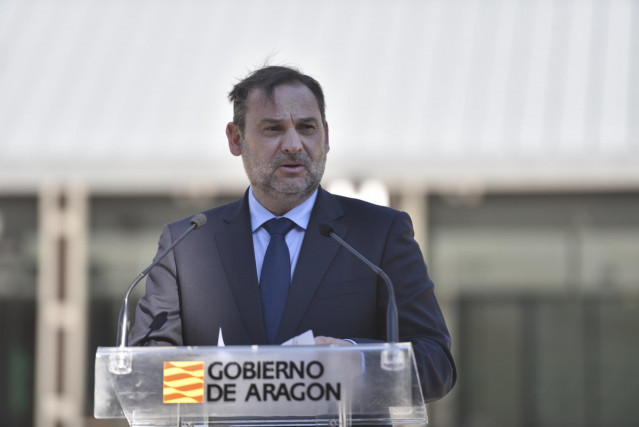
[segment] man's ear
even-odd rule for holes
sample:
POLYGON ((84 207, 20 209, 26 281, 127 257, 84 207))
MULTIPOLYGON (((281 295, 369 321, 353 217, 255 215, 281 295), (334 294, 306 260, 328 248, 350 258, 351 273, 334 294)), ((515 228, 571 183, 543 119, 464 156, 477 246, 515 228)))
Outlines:
POLYGON ((242 155, 241 145, 242 137, 241 133, 239 129, 234 122, 229 122, 226 127, 226 133, 228 141, 230 151, 233 155, 238 156, 242 155))
POLYGON ((329 129, 328 124, 325 120, 324 124, 325 136, 325 143, 326 151, 327 153, 330 149, 329 140, 329 129))

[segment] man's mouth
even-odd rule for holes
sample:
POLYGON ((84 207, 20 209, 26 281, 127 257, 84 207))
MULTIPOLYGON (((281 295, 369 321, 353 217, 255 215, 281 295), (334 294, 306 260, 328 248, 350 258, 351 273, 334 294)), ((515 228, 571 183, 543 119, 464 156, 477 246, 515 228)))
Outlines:
POLYGON ((288 162, 280 164, 280 167, 288 171, 298 171, 303 168, 304 168, 304 163, 300 162, 288 162))

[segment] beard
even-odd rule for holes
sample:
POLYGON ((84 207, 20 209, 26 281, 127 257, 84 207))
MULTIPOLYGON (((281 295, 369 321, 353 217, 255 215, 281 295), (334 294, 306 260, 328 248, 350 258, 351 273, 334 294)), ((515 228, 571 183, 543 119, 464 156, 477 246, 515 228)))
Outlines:
POLYGON ((327 155, 327 151, 324 147, 317 158, 313 159, 305 152, 290 154, 280 153, 268 162, 263 161, 253 154, 246 141, 242 138, 242 160, 247 175, 252 186, 264 193, 274 200, 303 200, 318 188, 324 173, 327 155), (275 172, 278 167, 287 162, 298 162, 303 164, 306 171, 305 176, 285 177, 276 176, 275 172))

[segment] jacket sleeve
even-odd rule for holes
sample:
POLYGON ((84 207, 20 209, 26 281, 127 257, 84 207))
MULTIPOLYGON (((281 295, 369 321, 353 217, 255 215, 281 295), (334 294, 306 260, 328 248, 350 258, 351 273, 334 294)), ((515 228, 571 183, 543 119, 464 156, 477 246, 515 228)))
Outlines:
POLYGON ((451 351, 451 340, 439 305, 434 292, 434 285, 429 277, 424 259, 418 244, 414 238, 414 232, 411 220, 408 214, 399 212, 388 230, 381 267, 389 276, 393 284, 398 310, 400 341, 410 341, 413 345, 425 400, 430 401, 443 397, 451 390, 456 380, 456 370, 451 351))

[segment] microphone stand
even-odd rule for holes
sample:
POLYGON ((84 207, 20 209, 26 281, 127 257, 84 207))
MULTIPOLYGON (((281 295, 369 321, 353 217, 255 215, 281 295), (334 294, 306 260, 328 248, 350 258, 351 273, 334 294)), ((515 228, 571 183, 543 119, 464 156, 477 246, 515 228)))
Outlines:
POLYGON ((196 214, 190 221, 190 225, 174 242, 159 255, 154 262, 135 278, 135 279, 129 286, 123 300, 119 316, 117 341, 118 347, 123 348, 128 346, 129 320, 129 298, 132 291, 135 287, 149 272, 153 268, 171 251, 192 231, 201 227, 206 223, 206 216, 202 214, 196 214))
POLYGON ((398 343, 398 317, 397 308, 393 286, 389 277, 381 268, 375 265, 337 235, 332 228, 328 224, 322 223, 320 225, 320 233, 325 236, 332 238, 358 258, 376 273, 381 276, 385 283, 387 288, 388 298, 386 322, 387 324, 387 341, 390 343, 398 343))

